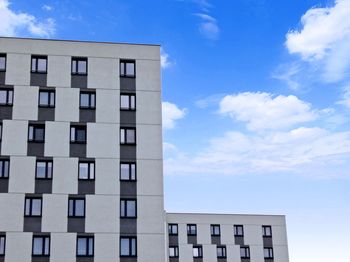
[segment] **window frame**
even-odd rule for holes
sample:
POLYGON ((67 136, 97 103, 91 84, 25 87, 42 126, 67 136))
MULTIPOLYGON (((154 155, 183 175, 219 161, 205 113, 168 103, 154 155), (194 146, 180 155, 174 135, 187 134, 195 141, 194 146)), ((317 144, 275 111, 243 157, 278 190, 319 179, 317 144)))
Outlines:
POLYGON ((262 228, 262 234, 264 238, 271 238, 272 236, 272 226, 268 225, 263 225, 262 228), (268 228, 270 232, 268 233, 270 234, 267 234, 267 230, 268 228))
POLYGON ((41 108, 55 108, 56 100, 56 94, 55 90, 47 90, 39 89, 38 103, 38 107, 41 108), (48 93, 48 104, 41 104, 41 93, 48 93), (53 99, 53 106, 51 103, 53 99), (52 100, 52 96, 53 94, 53 98, 52 100))
POLYGON ((4 58, 5 61, 4 66, 6 67, 2 68, 4 69, 0 68, 0 72, 6 72, 7 66, 7 54, 5 53, 0 53, 0 58, 4 58))
POLYGON ((31 73, 38 74, 47 74, 48 70, 48 56, 42 55, 32 55, 31 58, 31 73), (38 62, 39 58, 41 60, 45 60, 46 62, 45 67, 45 71, 42 71, 38 69, 38 62), (35 60, 35 68, 33 71, 33 60, 35 60))
POLYGON ((217 248, 217 258, 227 258, 227 251, 226 246, 222 245, 218 245, 217 248), (219 250, 221 250, 221 254, 223 255, 219 255, 219 250))
POLYGON ((24 206, 24 217, 42 217, 43 200, 42 197, 25 197, 24 206), (33 201, 35 200, 40 200, 40 214, 38 215, 33 215, 33 201), (27 214, 27 201, 29 201, 29 214, 27 214))
POLYGON ((248 246, 241 246, 240 249, 240 257, 243 258, 250 258, 250 247, 248 246), (242 250, 244 250, 244 256, 242 256, 242 250))
MULTIPOLYGON (((3 250, 2 254, 0 251, 0 256, 3 257, 1 256, 5 256, 6 252, 6 235, 4 234, 0 234, 0 244, 1 245, 2 242, 3 244, 3 250)), ((1 246, 0 246, 0 250, 1 250, 1 246)))
POLYGON ((53 160, 45 160, 37 159, 36 162, 35 179, 42 180, 52 180, 53 174, 53 160), (45 163, 45 177, 38 177, 38 163, 45 163), (49 175, 49 169, 50 169, 48 164, 51 164, 51 178, 49 175))
POLYGON ((50 236, 38 235, 33 235, 32 240, 32 256, 37 257, 49 257, 51 252, 51 240, 50 236), (36 237, 38 239, 42 239, 42 244, 43 242, 42 249, 42 253, 40 254, 34 254, 34 245, 36 237), (46 239, 48 239, 48 254, 45 254, 46 248, 46 239))
POLYGON ((136 133, 136 128, 134 127, 120 127, 120 145, 136 145, 137 141, 136 140, 137 136, 136 133), (128 142, 127 139, 127 131, 129 130, 133 130, 134 132, 134 142, 128 142), (124 131, 124 142, 122 142, 122 131, 124 131))
POLYGON ((96 172, 96 168, 95 161, 79 161, 78 166, 78 180, 89 181, 91 181, 95 180, 96 172), (80 168, 80 164, 88 164, 88 178, 81 178, 80 168), (91 170, 93 169, 93 177, 91 179, 91 170), (91 169, 91 165, 93 165, 93 168, 92 168, 91 169))
POLYGON ((122 257, 137 257, 137 237, 121 236, 119 242, 119 256, 122 257), (121 254, 122 248, 122 241, 123 239, 128 240, 129 250, 128 255, 123 255, 121 254), (132 244, 134 239, 135 243, 135 254, 132 254, 133 248, 132 244))
POLYGON ((96 108, 96 92, 88 91, 81 91, 79 95, 79 108, 82 109, 86 109, 95 110, 96 108), (84 95, 88 95, 89 97, 89 105, 87 106, 82 106, 81 103, 82 101, 81 96, 84 95), (91 101, 92 103, 92 96, 94 96, 94 101, 93 105, 92 105, 91 101))
POLYGON ((75 197, 72 197, 68 198, 68 218, 85 218, 86 214, 86 200, 85 198, 75 197), (82 201, 80 200, 84 201, 83 210, 83 215, 76 215, 76 201, 82 201), (73 202, 73 207, 72 214, 70 214, 70 204, 72 200, 73 202))
POLYGON ((123 111, 136 111, 136 94, 128 93, 121 93, 120 96, 120 110, 123 111), (122 107, 122 96, 127 96, 128 98, 128 107, 122 107), (134 107, 131 107, 132 96, 134 100, 133 103, 134 101, 134 107))
POLYGON ((88 75, 88 58, 86 57, 72 57, 71 60, 71 75, 75 75, 86 76, 88 75), (83 60, 86 64, 86 72, 84 73, 80 73, 79 70, 79 62, 83 62, 83 60), (73 63, 76 62, 75 67, 74 69, 73 63))
POLYGON ((0 106, 13 106, 14 96, 14 89, 12 88, 0 88, 0 91, 6 92, 6 103, 0 103, 0 106), (8 94, 11 93, 11 96, 8 94))
POLYGON ((273 247, 264 247, 264 259, 272 259, 274 258, 274 254, 273 247), (266 251, 268 252, 268 256, 266 256, 265 250, 266 251))
POLYGON ((70 143, 77 144, 86 144, 87 142, 87 126, 85 125, 71 125, 70 128, 70 143), (84 141, 80 140, 77 140, 77 129, 80 130, 84 130, 85 132, 85 139, 84 141), (72 129, 74 129, 74 140, 72 140, 72 129))
POLYGON ((171 236, 177 236, 178 234, 178 224, 173 223, 169 223, 168 226, 168 235, 171 236), (173 228, 176 228, 176 232, 175 234, 173 228))
POLYGON ((179 256, 179 246, 175 245, 171 245, 170 247, 169 245, 169 257, 172 258, 178 258, 179 256), (171 255, 171 254, 170 250, 173 249, 174 249, 174 255, 171 255))
POLYGON ((197 236, 197 224, 187 224, 187 236, 197 236), (191 228, 194 227, 195 231, 195 233, 192 233, 192 232, 191 228))
POLYGON ((119 76, 125 78, 136 78, 136 60, 130 59, 120 59, 119 68, 119 76), (127 74, 127 69, 126 65, 128 64, 133 64, 134 66, 134 74, 132 75, 127 74), (124 64, 123 67, 122 69, 122 64, 124 64))
POLYGON ((120 218, 123 219, 136 219, 137 217, 137 199, 135 198, 121 198, 120 201, 120 209, 119 207, 120 214, 120 218), (130 202, 134 202, 135 206, 135 214, 131 216, 132 215, 128 215, 128 208, 127 203, 130 202), (124 210, 122 210, 122 202, 124 202, 124 210), (124 216, 122 215, 124 212, 124 216))
POLYGON ((33 124, 29 123, 28 128, 28 142, 35 143, 44 143, 45 141, 45 124, 33 124), (36 136, 36 130, 38 129, 43 129, 43 139, 37 139, 36 136), (31 138, 30 139, 31 128, 33 129, 32 132, 33 137, 31 138))
POLYGON ((211 224, 210 226, 211 232, 211 236, 212 236, 216 237, 221 236, 221 229, 219 224, 211 224), (219 229, 219 233, 217 234, 215 231, 215 229, 219 228, 217 229, 219 229))
POLYGON ((0 179, 9 179, 10 173, 10 159, 8 159, 0 158, 0 162, 2 162, 0 173, 0 179), (6 162, 7 164, 7 174, 5 174, 5 167, 4 163, 6 162))
POLYGON ((78 235, 76 239, 76 257, 94 257, 94 249, 95 245, 94 236, 80 236, 78 235), (78 242, 79 244, 79 239, 85 239, 86 243, 86 254, 78 254, 79 247, 78 242), (91 247, 90 246, 90 239, 92 239, 92 254, 88 254, 90 253, 89 251, 91 247))
POLYGON ((3 123, 4 122, 0 121, 0 143, 2 141, 3 127, 3 123))
POLYGON ((192 252, 193 257, 196 258, 202 258, 203 256, 203 247, 200 245, 193 245, 192 252), (194 251, 196 249, 198 249, 198 256, 195 256, 194 251))
POLYGON ((137 180, 137 166, 136 162, 120 162, 119 167, 120 165, 119 172, 120 172, 119 177, 120 181, 129 181, 136 182, 137 180), (122 165, 128 165, 129 169, 128 175, 129 177, 129 179, 123 179, 122 176, 122 165), (133 180, 132 178, 132 170, 131 166, 134 165, 135 175, 133 180))
POLYGON ((242 225, 234 225, 234 236, 237 237, 244 237, 244 226, 242 225), (240 235, 239 232, 238 228, 241 228, 242 232, 240 235))

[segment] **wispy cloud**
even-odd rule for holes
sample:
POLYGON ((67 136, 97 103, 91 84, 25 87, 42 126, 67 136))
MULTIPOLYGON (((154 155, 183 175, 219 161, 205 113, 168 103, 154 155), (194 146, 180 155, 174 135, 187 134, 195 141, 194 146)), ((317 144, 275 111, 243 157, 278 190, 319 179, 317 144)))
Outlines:
POLYGON ((53 7, 45 4, 45 5, 42 6, 42 9, 45 11, 52 11, 53 9, 53 7))
POLYGON ((199 31, 202 35, 208 39, 213 40, 217 40, 219 36, 220 32, 220 28, 219 28, 217 20, 212 16, 208 14, 202 13, 201 13, 194 14, 201 19, 201 22, 199 24, 199 31))
POLYGON ((162 49, 161 47, 161 67, 164 69, 168 68, 174 64, 172 63, 174 62, 170 61, 170 57, 168 53, 167 54, 163 47, 162 49))
POLYGON ((175 104, 168 102, 162 102, 162 116, 163 128, 166 129, 172 129, 175 127, 176 123, 176 121, 181 119, 184 118, 187 112, 187 109, 181 109, 175 104))

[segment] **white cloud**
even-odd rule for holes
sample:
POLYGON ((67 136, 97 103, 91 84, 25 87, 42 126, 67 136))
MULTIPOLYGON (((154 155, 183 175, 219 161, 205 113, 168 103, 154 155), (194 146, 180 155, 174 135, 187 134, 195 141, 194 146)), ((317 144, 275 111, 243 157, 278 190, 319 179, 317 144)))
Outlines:
POLYGON ((0 28, 0 35, 5 36, 17 36, 28 35, 43 37, 49 37, 53 35, 55 31, 55 21, 51 18, 41 21, 40 21, 34 16, 27 13, 20 12, 16 12, 10 9, 10 2, 7 0, 0 0, 0 15, 1 19, 0 28))
POLYGON ((272 73, 272 78, 284 81, 288 86, 290 89, 294 90, 298 90, 300 87, 300 83, 295 78, 297 77, 301 70, 301 68, 300 64, 296 63, 292 64, 287 64, 279 66, 276 71, 272 73))
POLYGON ((275 130, 289 128, 295 125, 315 120, 318 116, 318 113, 311 109, 311 105, 303 101, 292 95, 286 96, 281 95, 277 96, 267 93, 258 93, 246 92, 227 96, 226 96, 221 100, 219 113, 230 116, 232 118, 247 123, 247 128, 254 131, 263 130, 275 130))
POLYGON ((166 102, 162 102, 162 116, 163 128, 166 129, 171 129, 175 127, 175 122, 185 117, 187 110, 178 108, 178 106, 172 103, 166 102))
POLYGON ((203 13, 194 14, 201 19, 201 22, 199 24, 199 32, 205 37, 212 40, 216 40, 218 37, 220 33, 220 29, 218 25, 217 20, 213 17, 207 14, 203 13))
POLYGON ((165 52, 165 51, 162 47, 161 49, 161 66, 164 70, 165 69, 171 66, 172 64, 171 60, 170 62, 169 54, 165 52))
POLYGON ((53 7, 45 4, 45 5, 42 6, 42 9, 46 11, 50 11, 53 10, 53 7))
POLYGON ((350 85, 346 87, 343 90, 343 92, 342 99, 339 101, 337 103, 342 105, 350 109, 350 85))

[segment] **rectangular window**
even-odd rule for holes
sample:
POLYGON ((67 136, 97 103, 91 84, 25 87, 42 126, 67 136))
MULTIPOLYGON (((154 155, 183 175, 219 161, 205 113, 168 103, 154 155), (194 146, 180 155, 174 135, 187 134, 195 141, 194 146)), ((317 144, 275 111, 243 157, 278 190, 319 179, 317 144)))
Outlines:
POLYGON ((273 248, 271 247, 267 248, 264 248, 264 258, 272 259, 274 257, 273 252, 273 248))
POLYGON ((135 61, 131 60, 121 60, 120 63, 120 76, 123 77, 135 77, 135 61))
POLYGON ((55 107, 55 91, 46 91, 40 90, 39 93, 39 107, 47 107, 51 108, 55 107))
POLYGON ((49 256, 50 254, 50 237, 48 236, 33 236, 32 251, 32 255, 35 256, 49 256))
POLYGON ((120 109, 123 110, 135 110, 136 108, 136 96, 133 94, 122 94, 120 97, 120 109))
POLYGON ((263 237, 272 237, 272 227, 270 226, 262 226, 262 231, 263 237))
POLYGON ((193 246, 193 257, 198 258, 204 257, 203 256, 202 246, 193 246))
POLYGON ((29 125, 28 140, 30 142, 44 142, 45 138, 45 126, 43 125, 35 125, 31 124, 29 125))
POLYGON ((244 230, 243 225, 234 225, 234 236, 239 237, 243 237, 244 235, 244 230))
POLYGON ((220 225, 211 225, 211 235, 214 236, 220 236, 220 225))
POLYGON ((0 236, 0 256, 6 255, 5 254, 6 238, 6 237, 7 236, 1 235, 0 236))
POLYGON ((136 129, 134 128, 121 128, 120 131, 120 143, 123 144, 136 144, 136 129))
POLYGON ((249 247, 240 247, 240 254, 241 258, 250 258, 250 251, 249 247))
POLYGON ((187 235, 193 236, 197 235, 197 226, 194 224, 188 224, 187 227, 187 235))
POLYGON ((6 54, 0 54, 0 71, 6 71, 6 54))
POLYGON ((171 235, 178 235, 178 224, 168 224, 168 234, 171 235))
POLYGON ((0 121, 0 142, 2 139, 2 129, 3 125, 0 121))
POLYGON ((8 160, 0 159, 0 178, 8 178, 9 176, 9 170, 10 160, 8 160))
POLYGON ((226 247, 224 246, 217 246, 217 257, 220 258, 226 258, 226 247))
POLYGON ((32 56, 31 63, 31 72, 34 73, 47 73, 47 56, 32 56))
POLYGON ((95 178, 95 163, 93 162, 79 162, 79 179, 82 180, 94 180, 95 178))
POLYGON ((94 237, 90 236, 78 236, 77 239, 77 248, 76 255, 79 256, 94 256, 94 237))
POLYGON ((71 126, 70 135, 70 141, 73 143, 86 143, 86 137, 87 139, 86 130, 86 126, 71 126))
POLYGON ((85 217, 85 199, 71 198, 69 199, 68 208, 68 216, 71 217, 85 217))
POLYGON ((87 58, 72 58, 72 74, 79 75, 87 75, 87 58))
POLYGON ((136 237, 121 237, 120 240, 120 256, 123 257, 136 257, 137 255, 137 242, 136 237))
POLYGON ((33 198, 27 197, 25 200, 25 216, 40 217, 42 213, 42 199, 40 198, 33 198))
POLYGON ((13 90, 11 89, 1 89, 0 92, 0 105, 4 105, 8 106, 13 105, 13 90))
POLYGON ((178 246, 170 246, 169 249, 169 257, 179 257, 179 250, 178 246))
POLYGON ((137 208, 137 201, 134 199, 121 199, 120 202, 120 217, 123 218, 136 218, 137 208))
POLYGON ((39 179, 50 179, 52 178, 53 170, 53 161, 44 161, 38 160, 36 163, 36 178, 39 179))
POLYGON ((120 163, 120 180, 125 181, 136 181, 136 163, 120 163))
POLYGON ((87 92, 81 92, 80 95, 80 108, 85 109, 95 109, 95 97, 96 97, 95 93, 87 92))

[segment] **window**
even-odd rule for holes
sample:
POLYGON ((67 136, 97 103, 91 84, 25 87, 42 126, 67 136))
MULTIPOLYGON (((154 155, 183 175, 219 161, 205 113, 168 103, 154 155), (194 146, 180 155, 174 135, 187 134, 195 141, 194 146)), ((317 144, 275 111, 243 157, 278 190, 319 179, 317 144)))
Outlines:
POLYGON ((198 258, 203 257, 202 246, 193 246, 193 257, 198 258))
POLYGON ((32 255, 35 256, 49 256, 50 254, 50 237, 48 236, 33 236, 32 251, 32 255))
POLYGON ((121 237, 120 240, 120 256, 123 257, 133 257, 137 256, 137 244, 136 237, 121 237))
POLYGON ((70 139, 71 142, 74 143, 86 143, 86 126, 71 126, 70 139))
POLYGON ((179 257, 179 250, 178 246, 170 246, 169 249, 169 257, 179 257))
POLYGON ((41 90, 40 92, 39 90, 39 107, 48 107, 52 108, 55 107, 55 91, 45 91, 41 90))
POLYGON ((135 199, 121 199, 120 202, 120 217, 123 218, 136 218, 137 203, 135 199))
POLYGON ((81 92, 80 95, 80 108, 85 109, 95 109, 95 93, 87 92, 81 92))
POLYGON ((214 236, 220 236, 220 225, 211 225, 211 235, 214 236))
POLYGON ((0 235, 0 256, 5 255, 5 249, 6 241, 6 237, 4 235, 0 235))
POLYGON ((197 226, 194 224, 188 224, 187 227, 187 235, 191 235, 193 236, 197 235, 197 226))
POLYGON ((250 251, 249 247, 240 247, 240 254, 241 258, 250 258, 250 251))
POLYGON ((264 258, 271 258, 275 257, 273 255, 273 248, 271 247, 267 248, 264 248, 264 258))
POLYGON ((120 63, 120 76, 123 77, 135 77, 135 61, 129 60, 121 60, 120 63))
POLYGON ((272 237, 272 230, 271 226, 262 226, 262 231, 263 237, 272 237))
POLYGON ((91 162, 79 162, 79 179, 84 180, 91 180, 95 179, 95 163, 91 162))
POLYGON ((27 216, 40 217, 42 213, 42 199, 40 198, 26 198, 25 201, 25 216, 27 216))
POLYGON ((77 256, 93 256, 94 254, 94 238, 91 236, 78 236, 77 239, 77 256))
POLYGON ((36 178, 39 179, 50 179, 52 178, 53 168, 53 162, 51 161, 42 161, 40 160, 36 162, 36 178))
POLYGON ((0 178, 8 178, 9 176, 9 169, 10 161, 8 160, 0 159, 0 178))
POLYGON ((234 236, 238 237, 242 237, 244 236, 244 232, 243 225, 234 225, 234 236))
POLYGON ((6 71, 6 54, 0 54, 0 71, 6 71))
POLYGON ((0 142, 2 139, 2 123, 0 121, 0 142))
POLYGON ((32 56, 31 65, 31 72, 34 73, 47 73, 47 56, 32 56))
POLYGON ((12 105, 13 103, 13 90, 9 89, 1 89, 0 92, 0 105, 12 105))
POLYGON ((72 74, 79 75, 87 75, 87 58, 72 58, 72 74))
POLYGON ((226 247, 224 246, 217 246, 217 257, 220 258, 226 258, 226 247))
POLYGON ((69 203, 68 210, 69 208, 68 216, 71 217, 85 217, 85 199, 71 198, 69 199, 69 203))
POLYGON ((136 163, 120 163, 120 180, 125 181, 135 181, 136 179, 136 163))
POLYGON ((135 110, 136 108, 136 96, 131 94, 123 94, 121 95, 120 104, 120 109, 123 110, 135 110))
POLYGON ((30 142, 44 142, 45 138, 45 126, 43 125, 35 125, 31 124, 29 125, 28 140, 30 142))
POLYGON ((136 129, 134 128, 121 128, 120 131, 120 143, 123 144, 136 144, 136 129))
POLYGON ((178 224, 169 224, 168 227, 168 234, 171 235, 178 235, 178 224))

